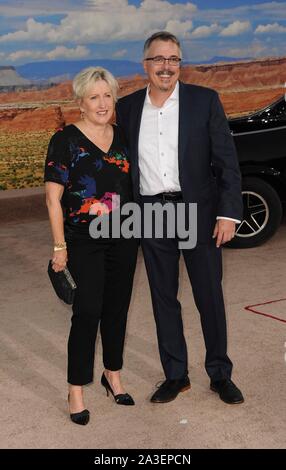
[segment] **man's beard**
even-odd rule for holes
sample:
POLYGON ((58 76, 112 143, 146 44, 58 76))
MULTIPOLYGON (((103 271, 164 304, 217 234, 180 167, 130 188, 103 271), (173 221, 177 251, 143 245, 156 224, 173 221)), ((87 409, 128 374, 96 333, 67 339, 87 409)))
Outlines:
MULTIPOLYGON (((173 84, 171 83, 167 84, 159 84, 159 87, 160 91, 166 91, 166 92, 170 90, 173 86, 173 84)), ((163 70, 158 72, 157 71, 157 76, 165 75, 169 75, 167 76, 171 77, 175 74, 174 73, 169 71, 163 70)))
POLYGON ((173 86, 173 84, 167 84, 164 86, 165 85, 160 85, 159 87, 160 91, 164 91, 166 92, 170 90, 173 86))

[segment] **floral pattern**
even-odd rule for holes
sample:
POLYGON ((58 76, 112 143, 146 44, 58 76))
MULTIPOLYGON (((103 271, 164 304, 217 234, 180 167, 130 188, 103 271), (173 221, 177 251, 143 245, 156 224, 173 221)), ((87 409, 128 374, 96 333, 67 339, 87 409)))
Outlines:
POLYGON ((116 202, 119 195, 121 204, 132 200, 130 173, 130 166, 124 142, 117 126, 113 126, 114 136, 112 144, 108 152, 104 152, 90 141, 76 126, 70 125, 57 131, 51 139, 48 150, 45 168, 45 181, 55 182, 64 186, 64 191, 62 202, 66 212, 66 222, 76 233, 77 227, 84 225, 88 226, 93 218, 110 212, 119 206, 116 202))

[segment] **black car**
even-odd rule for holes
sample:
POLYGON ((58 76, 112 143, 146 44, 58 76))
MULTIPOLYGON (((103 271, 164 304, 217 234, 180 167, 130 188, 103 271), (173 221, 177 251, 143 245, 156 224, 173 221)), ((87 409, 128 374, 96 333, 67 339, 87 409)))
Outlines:
POLYGON ((234 138, 239 160, 242 177, 242 191, 244 207, 243 221, 238 225, 235 237, 227 246, 239 248, 249 248, 262 244, 274 234, 280 225, 283 213, 283 205, 286 201, 286 106, 285 95, 276 101, 255 113, 239 118, 229 119, 230 128, 234 138))

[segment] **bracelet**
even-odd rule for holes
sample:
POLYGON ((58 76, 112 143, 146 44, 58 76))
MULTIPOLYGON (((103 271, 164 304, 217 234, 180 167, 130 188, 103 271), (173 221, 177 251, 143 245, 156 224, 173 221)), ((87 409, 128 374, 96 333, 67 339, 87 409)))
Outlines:
POLYGON ((66 242, 62 242, 64 243, 59 243, 54 245, 54 251, 58 251, 65 250, 67 247, 66 242))
POLYGON ((55 252, 65 250, 67 249, 63 247, 61 248, 54 247, 54 250, 53 251, 55 252))

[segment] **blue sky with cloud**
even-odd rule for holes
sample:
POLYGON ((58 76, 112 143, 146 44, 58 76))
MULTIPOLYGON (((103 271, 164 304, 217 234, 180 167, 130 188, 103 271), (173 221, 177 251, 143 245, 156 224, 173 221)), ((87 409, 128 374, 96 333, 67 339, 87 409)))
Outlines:
POLYGON ((244 57, 286 56, 286 1, 264 2, 260 0, 223 0, 219 1, 203 0, 114 0, 14 0, 0 1, 0 65, 18 65, 29 62, 58 59, 62 60, 77 59, 127 59, 137 61, 141 60, 143 42, 154 31, 166 29, 177 35, 181 40, 184 59, 191 61, 206 61, 215 56, 224 56, 237 58, 244 57))

